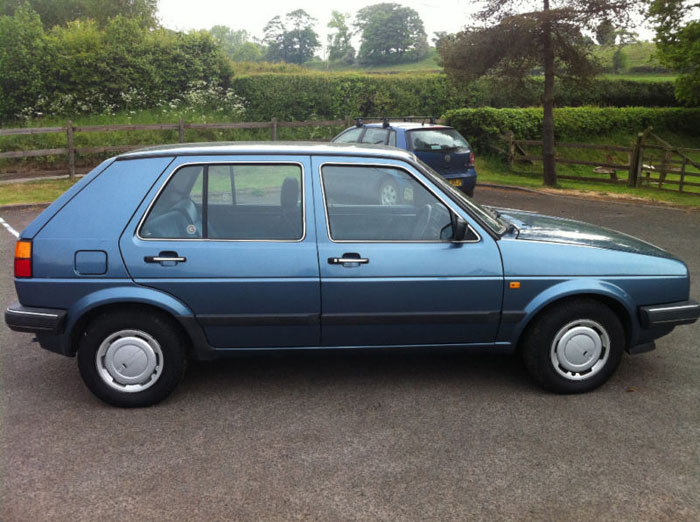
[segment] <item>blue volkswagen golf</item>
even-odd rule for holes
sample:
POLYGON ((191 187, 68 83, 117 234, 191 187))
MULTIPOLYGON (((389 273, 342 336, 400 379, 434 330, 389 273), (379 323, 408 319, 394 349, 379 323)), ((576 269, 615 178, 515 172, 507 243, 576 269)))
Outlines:
POLYGON ((110 404, 127 407, 152 405, 169 396, 183 376, 188 359, 210 360, 242 352, 315 348, 471 348, 519 353, 535 381, 556 393, 580 393, 599 387, 613 374, 625 351, 634 354, 654 349, 654 340, 699 317, 700 305, 690 299, 687 265, 664 250, 624 234, 578 222, 519 211, 489 209, 477 205, 410 153, 386 146, 276 144, 210 144, 156 148, 125 154, 105 161, 53 203, 22 232, 16 246, 14 269, 18 299, 5 311, 5 321, 12 330, 32 333, 44 349, 77 359, 80 375, 93 394, 110 404), (388 179, 401 188, 400 203, 387 205, 376 199, 375 187, 388 179))
MULTIPOLYGON (((392 122, 386 119, 381 123, 364 123, 359 118, 355 126, 347 129, 330 141, 334 143, 352 143, 390 145, 413 152, 417 157, 441 175, 451 184, 473 198, 477 175, 474 164, 475 158, 471 147, 465 138, 453 127, 435 124, 431 118, 428 123, 404 122, 392 122)), ((401 187, 383 184, 379 192, 382 204, 393 204, 400 203, 401 187)))

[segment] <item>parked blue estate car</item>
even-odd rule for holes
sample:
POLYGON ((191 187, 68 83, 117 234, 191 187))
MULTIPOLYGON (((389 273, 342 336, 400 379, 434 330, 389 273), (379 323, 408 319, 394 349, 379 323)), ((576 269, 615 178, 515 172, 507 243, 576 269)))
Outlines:
POLYGON ((700 306, 689 299, 688 267, 668 252, 627 235, 579 222, 512 210, 493 210, 477 205, 410 153, 386 146, 276 144, 208 144, 144 149, 105 161, 48 207, 21 233, 15 252, 15 284, 19 300, 8 307, 4 319, 12 330, 34 333, 42 348, 77 358, 80 374, 89 388, 102 400, 118 406, 145 406, 165 399, 182 378, 188 358, 208 360, 244 351, 315 348, 475 347, 493 351, 521 352, 527 369, 544 388, 562 393, 588 392, 608 380, 624 354, 653 350, 655 339, 699 318, 700 306), (369 197, 359 203, 345 195, 348 186, 360 185, 370 193, 376 181, 389 177, 402 187, 401 204, 385 205, 369 197))
MULTIPOLYGON (((422 161, 445 178, 448 182, 473 198, 477 175, 474 165, 475 159, 471 147, 465 138, 454 128, 435 124, 433 119, 429 123, 403 122, 392 122, 386 119, 381 123, 364 123, 359 118, 355 126, 347 129, 331 140, 332 143, 356 143, 389 145, 411 151, 422 161)), ((400 204, 401 188, 385 183, 376 188, 383 204, 400 204)))

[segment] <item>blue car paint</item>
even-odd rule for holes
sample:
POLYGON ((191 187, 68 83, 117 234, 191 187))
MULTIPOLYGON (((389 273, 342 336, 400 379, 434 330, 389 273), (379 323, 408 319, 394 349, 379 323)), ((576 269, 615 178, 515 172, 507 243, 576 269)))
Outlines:
MULTIPOLYGON (((42 213, 20 236, 34 241, 34 279, 16 279, 16 290, 23 306, 68 309, 64 335, 60 339, 63 354, 71 355, 76 347, 70 345, 73 328, 84 314, 106 305, 121 303, 151 304, 184 321, 198 315, 207 340, 195 339, 195 356, 207 357, 232 350, 311 347, 454 346, 515 347, 525 327, 542 308, 566 296, 595 294, 614 300, 625 310, 632 329, 630 343, 646 341, 668 332, 642 330, 637 317, 638 306, 687 300, 689 283, 686 265, 662 250, 635 245, 636 253, 629 252, 629 244, 615 248, 615 240, 606 229, 590 226, 589 233, 608 239, 594 246, 574 237, 565 245, 544 234, 537 239, 519 239, 517 229, 499 238, 447 193, 440 198, 479 235, 478 243, 391 244, 340 243, 329 240, 318 171, 323 162, 374 163, 402 166, 440 196, 441 190, 409 155, 395 150, 350 147, 276 146, 174 148, 128 154, 100 166, 78 187, 42 213), (136 237, 136 228, 150 203, 175 167, 190 162, 253 161, 293 161, 304 165, 305 237, 297 242, 158 241, 157 247, 136 237), (74 270, 74 254, 80 250, 100 250, 109 253, 108 274, 84 277, 74 270), (155 250, 186 251, 189 263, 178 266, 144 265, 142 257, 159 253, 155 250), (359 250, 373 261, 358 267, 329 266, 325 259, 359 250), (254 326, 217 326, 216 314, 240 315, 254 326), (282 317, 282 325, 255 325, 256 315, 282 317), (467 319, 463 324, 443 322, 452 312, 467 319), (518 290, 508 287, 514 280, 522 284, 518 290), (434 312, 442 319, 431 323, 434 312)), ((525 230, 527 219, 514 213, 510 218, 525 230)), ((549 227, 556 226, 557 218, 546 218, 549 227)))

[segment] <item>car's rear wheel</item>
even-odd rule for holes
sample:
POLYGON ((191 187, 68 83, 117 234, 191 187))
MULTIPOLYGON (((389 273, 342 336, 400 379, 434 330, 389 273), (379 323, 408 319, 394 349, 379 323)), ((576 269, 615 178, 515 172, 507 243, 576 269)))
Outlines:
POLYGON ((597 388, 609 379, 619 364, 624 350, 625 340, 624 328, 616 315, 610 308, 595 300, 582 298, 563 302, 544 311, 527 330, 523 342, 523 357, 526 368, 538 383, 547 389, 559 393, 583 393, 597 388))
POLYGON ((186 351, 182 341, 171 323, 160 315, 121 311, 101 315, 91 322, 81 340, 78 352, 78 363, 81 376, 90 390, 104 402, 120 407, 139 407, 153 405, 165 399, 175 388, 184 374, 186 363, 186 351))

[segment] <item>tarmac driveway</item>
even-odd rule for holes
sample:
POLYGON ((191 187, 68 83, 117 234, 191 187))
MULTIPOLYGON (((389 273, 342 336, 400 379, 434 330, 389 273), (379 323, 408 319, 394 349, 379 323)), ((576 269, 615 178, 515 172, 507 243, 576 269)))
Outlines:
MULTIPOLYGON (((271 355, 191 365, 183 383, 169 400, 154 408, 125 411, 106 406, 93 397, 82 384, 74 360, 43 351, 25 335, 11 332, 0 324, 0 521, 256 520, 531 520, 699 520, 700 508, 700 324, 680 328, 657 343, 656 352, 624 359, 618 373, 599 391, 579 396, 557 396, 542 391, 531 382, 515 358, 447 353, 392 354, 334 353, 271 355)), ((476 198, 483 202, 587 220, 639 236, 681 256, 696 276, 691 297, 700 298, 700 213, 602 201, 592 201, 478 187, 476 198)), ((0 300, 4 305, 15 299, 11 271, 14 237, 0 227, 0 300)), ((0 216, 19 231, 36 215, 37 211, 0 211, 0 216)))

